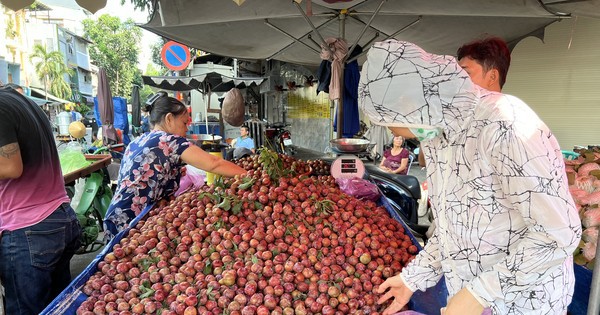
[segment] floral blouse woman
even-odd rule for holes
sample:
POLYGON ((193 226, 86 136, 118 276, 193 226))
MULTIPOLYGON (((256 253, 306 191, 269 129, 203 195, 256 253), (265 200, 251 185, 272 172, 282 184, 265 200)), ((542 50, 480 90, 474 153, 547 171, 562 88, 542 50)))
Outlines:
POLYGON ((154 128, 151 132, 144 134, 129 144, 126 150, 121 164, 117 188, 104 220, 106 233, 105 239, 110 240, 119 232, 125 229, 132 220, 148 205, 165 198, 172 196, 178 189, 182 168, 187 164, 206 171, 229 177, 245 173, 245 169, 206 152, 191 143, 186 139, 187 125, 189 118, 186 106, 174 98, 170 97, 164 92, 159 92, 148 101, 146 109, 150 114, 149 119, 154 128))
POLYGON ((393 147, 385 151, 382 159, 380 164, 380 168, 388 172, 397 174, 406 175, 408 168, 409 152, 401 146, 404 142, 404 138, 400 136, 393 137, 393 147))

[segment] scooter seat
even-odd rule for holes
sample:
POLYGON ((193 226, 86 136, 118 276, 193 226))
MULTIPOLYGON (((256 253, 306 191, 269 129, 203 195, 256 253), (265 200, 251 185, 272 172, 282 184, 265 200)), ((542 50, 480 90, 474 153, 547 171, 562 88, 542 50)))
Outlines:
POLYGON ((411 193, 413 198, 417 200, 421 198, 421 190, 419 182, 417 178, 413 176, 409 175, 392 174, 382 170, 378 167, 374 165, 369 165, 365 164, 365 168, 369 174, 374 174, 377 176, 386 178, 393 181, 397 183, 411 193))

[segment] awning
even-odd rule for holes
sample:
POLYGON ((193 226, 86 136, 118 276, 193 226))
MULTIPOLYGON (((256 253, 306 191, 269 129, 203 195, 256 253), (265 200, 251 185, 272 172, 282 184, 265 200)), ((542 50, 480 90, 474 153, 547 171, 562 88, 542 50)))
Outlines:
POLYGON ((32 94, 37 94, 38 96, 42 98, 46 98, 46 95, 49 100, 50 100, 61 103, 72 103, 72 101, 62 99, 55 96, 49 93, 45 93, 44 90, 32 87, 30 87, 32 94))
POLYGON ((175 76, 162 77, 142 76, 144 84, 166 90, 177 91, 201 90, 204 94, 209 87, 211 92, 225 92, 235 87, 242 89, 254 85, 258 85, 266 79, 262 77, 229 77, 216 72, 211 72, 205 74, 181 77, 175 76))
POLYGON ((49 100, 47 100, 32 96, 30 96, 26 95, 26 96, 39 106, 40 106, 44 105, 48 103, 52 103, 55 101, 49 100))

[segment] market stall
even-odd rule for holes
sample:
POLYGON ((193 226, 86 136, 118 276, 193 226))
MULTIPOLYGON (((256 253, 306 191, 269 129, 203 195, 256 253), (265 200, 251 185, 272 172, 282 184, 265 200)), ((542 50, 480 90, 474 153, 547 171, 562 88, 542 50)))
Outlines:
MULTIPOLYGON (((226 92, 234 88, 242 89, 248 87, 260 85, 265 79, 261 77, 231 77, 215 72, 209 72, 204 74, 181 77, 179 76, 158 77, 154 76, 142 76, 144 84, 165 90, 174 91, 198 91, 202 94, 203 98, 207 98, 207 102, 203 112, 204 122, 204 126, 203 130, 208 134, 217 130, 222 133, 224 129, 221 113, 221 108, 211 108, 211 96, 212 92, 226 92), (214 113, 218 115, 218 129, 214 126, 209 126, 208 113, 214 113)), ((203 127, 198 126, 198 130, 203 127)))
MULTIPOLYGON (((98 307, 106 311, 110 308, 129 308, 154 313, 160 308, 171 308, 179 301, 175 296, 184 295, 190 298, 189 285, 193 280, 198 287, 192 295, 198 298, 187 302, 199 309, 206 307, 228 308, 235 301, 259 308, 274 308, 272 297, 281 303, 296 294, 306 299, 305 308, 317 303, 323 307, 335 296, 335 304, 354 309, 375 310, 373 286, 382 281, 381 276, 395 274, 421 247, 389 205, 383 199, 381 204, 356 199, 340 192, 333 177, 313 174, 324 169, 318 162, 308 163, 286 157, 281 166, 279 179, 255 172, 255 178, 225 181, 217 184, 228 188, 229 193, 222 195, 210 187, 182 194, 172 202, 148 207, 96 257, 84 271, 41 314, 73 314, 98 307), (277 180, 282 185, 291 185, 286 195, 295 199, 279 202, 280 198, 271 199, 257 187, 274 187, 268 180, 277 180), (229 297, 228 304, 221 298, 230 294, 229 287, 244 286, 245 297, 229 297), (304 185, 323 191, 310 197, 295 187, 304 185), (356 220, 360 226, 347 229, 337 225, 356 220), (180 254, 168 257, 152 254, 158 252, 165 256, 165 250, 180 254), (326 288, 309 288, 308 283, 322 283, 326 288), (156 294, 164 288, 166 295, 175 291, 173 298, 156 294), (213 302, 199 300, 218 293, 213 302), (314 296, 311 290, 318 296, 326 294, 328 302, 314 296), (257 200, 247 194, 252 191, 258 192, 257 200), (192 228, 192 222, 202 225, 202 229, 192 228), (255 300, 255 292, 260 292, 261 301, 255 300), (361 243, 351 243, 357 237, 362 238, 361 243), (291 209, 298 206, 306 204, 300 211, 291 209), (244 285, 255 281, 259 287, 244 285), (170 301, 165 304, 153 304, 157 301, 170 301), (175 273, 166 273, 175 265, 175 273), (348 211, 349 206, 356 207, 354 212, 348 211), (132 279, 138 277, 145 280, 138 282, 132 279), (283 175, 293 169, 295 174, 283 175), (123 303, 127 295, 129 304, 123 303), (340 274, 347 277, 337 279, 340 274)), ((435 313, 445 302, 445 289, 442 282, 438 289, 415 295, 410 308, 429 314, 435 313)), ((250 170, 258 160, 255 156, 240 163, 250 170)))

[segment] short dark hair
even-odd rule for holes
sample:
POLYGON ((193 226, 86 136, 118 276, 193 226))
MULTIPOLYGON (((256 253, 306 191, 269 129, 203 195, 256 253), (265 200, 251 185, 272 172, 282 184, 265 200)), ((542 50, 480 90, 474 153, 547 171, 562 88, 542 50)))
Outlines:
POLYGON ((462 46, 457 51, 457 59, 460 60, 465 57, 469 57, 478 62, 482 66, 484 71, 486 72, 492 69, 497 69, 500 77, 499 81, 501 89, 505 83, 511 60, 510 51, 505 41, 498 37, 487 37, 485 38, 473 41, 462 46))
POLYGON ((249 131, 249 126, 244 124, 245 125, 240 126, 240 128, 243 128, 247 130, 245 131, 249 131))
POLYGON ((157 123, 161 123, 164 119, 166 115, 170 113, 176 116, 180 115, 187 112, 187 108, 185 105, 175 98, 168 96, 166 92, 161 91, 156 94, 150 98, 150 104, 146 103, 146 109, 149 113, 149 120, 152 125, 156 125, 157 123))

